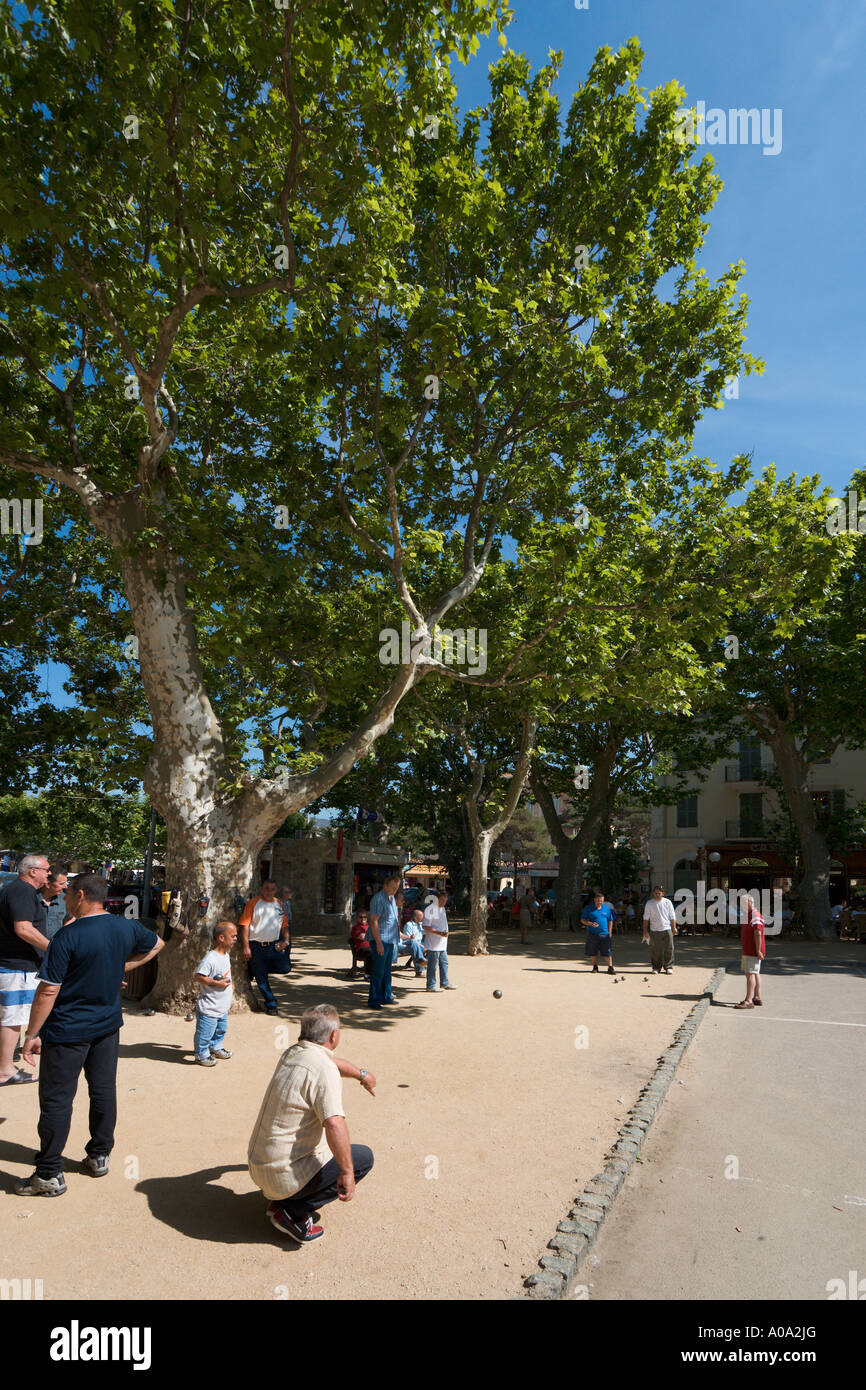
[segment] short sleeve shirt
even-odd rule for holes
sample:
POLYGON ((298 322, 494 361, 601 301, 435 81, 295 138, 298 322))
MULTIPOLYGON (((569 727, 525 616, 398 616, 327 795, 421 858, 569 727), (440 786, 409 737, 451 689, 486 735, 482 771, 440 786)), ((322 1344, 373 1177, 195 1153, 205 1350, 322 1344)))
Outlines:
MULTIPOLYGON (((379 935, 383 944, 398 944, 399 938, 399 912, 395 901, 386 894, 383 890, 379 890, 372 898, 369 911, 370 917, 378 916, 379 935)), ((368 934, 368 939, 372 941, 372 931, 368 934)))
POLYGON ((581 919, 592 922, 592 926, 586 929, 598 935, 605 935, 609 934, 611 922, 615 919, 615 911, 609 903, 604 903, 598 908, 593 907, 584 909, 581 914, 581 919))
MULTIPOLYGON (((447 914, 444 907, 440 908, 437 902, 427 907, 424 913, 424 923, 426 927, 432 927, 439 931, 448 932, 447 914)), ((448 941, 447 936, 440 936, 425 930, 424 937, 424 947, 426 951, 431 952, 447 951, 448 941)))
POLYGON ((753 910, 747 913, 748 920, 741 923, 741 946, 742 954, 751 957, 756 957, 755 944, 755 937, 756 929, 759 934, 760 951, 756 955, 763 959, 765 952, 765 922, 761 914, 753 910))
POLYGON ((60 894, 46 906, 46 924, 45 933, 50 941, 66 920, 67 914, 64 894, 60 894))
POLYGON ((324 1123, 328 1118, 344 1115, 341 1077, 330 1052, 320 1044, 302 1040, 282 1054, 263 1100, 248 1147, 248 1166, 253 1181, 269 1200, 279 1200, 293 1195, 306 1186, 332 1156, 324 1132, 324 1123))
POLYGON ((649 920, 649 927, 651 931, 671 930, 676 923, 676 914, 674 906, 670 899, 664 897, 658 902, 653 898, 646 903, 643 916, 645 921, 649 920))
POLYGON ((198 1007, 200 1013, 208 1017, 221 1017, 229 1012, 233 998, 233 986, 231 982, 231 961, 228 953, 210 950, 195 970, 195 974, 214 979, 221 979, 228 973, 230 982, 228 988, 217 988, 203 985, 198 981, 199 990, 198 1007))
POLYGON ((279 938, 286 920, 282 901, 278 899, 268 902, 258 895, 249 901, 239 919, 241 925, 248 926, 249 940, 264 943, 276 942, 279 938))
POLYGON ((0 892, 0 970, 34 972, 42 961, 42 954, 35 946, 19 937, 14 930, 14 921, 31 922, 35 928, 45 934, 46 910, 39 893, 30 883, 19 878, 7 884, 0 892))
POLYGON ((123 1023, 120 992, 126 962, 131 955, 150 952, 158 943, 158 935, 135 920, 112 914, 102 913, 75 920, 61 927, 51 941, 39 971, 39 978, 46 983, 61 985, 54 1006, 39 1032, 43 1040, 54 1044, 93 1041, 119 1029, 123 1023))

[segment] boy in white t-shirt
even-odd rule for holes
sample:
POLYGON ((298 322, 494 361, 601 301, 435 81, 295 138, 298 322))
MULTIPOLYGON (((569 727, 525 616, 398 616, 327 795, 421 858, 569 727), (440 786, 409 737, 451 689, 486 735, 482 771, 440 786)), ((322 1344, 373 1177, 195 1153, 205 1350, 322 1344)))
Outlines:
POLYGON ((233 998, 233 989, 229 954, 237 936, 237 929, 233 923, 224 921, 217 924, 212 933, 212 948, 198 966, 194 978, 199 987, 199 996, 195 1011, 196 1023, 194 1037, 195 1062, 204 1066, 216 1066, 216 1059, 230 1059, 233 1053, 222 1046, 227 1029, 227 1019, 233 998))
POLYGON ((441 989, 456 989, 448 980, 448 956, 447 952, 448 926, 445 906, 448 894, 443 892, 437 895, 436 903, 430 905, 425 909, 423 917, 424 933, 424 946, 427 956, 427 978, 426 987, 428 992, 437 992, 436 978, 438 961, 439 976, 441 989))

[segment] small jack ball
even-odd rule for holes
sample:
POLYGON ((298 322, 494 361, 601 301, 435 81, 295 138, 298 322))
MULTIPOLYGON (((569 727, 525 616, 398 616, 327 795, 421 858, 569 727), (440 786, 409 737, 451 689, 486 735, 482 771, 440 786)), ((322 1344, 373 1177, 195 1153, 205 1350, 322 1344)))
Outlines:
POLYGON ((502 997, 502 991, 497 989, 493 991, 493 997, 498 999, 502 997))

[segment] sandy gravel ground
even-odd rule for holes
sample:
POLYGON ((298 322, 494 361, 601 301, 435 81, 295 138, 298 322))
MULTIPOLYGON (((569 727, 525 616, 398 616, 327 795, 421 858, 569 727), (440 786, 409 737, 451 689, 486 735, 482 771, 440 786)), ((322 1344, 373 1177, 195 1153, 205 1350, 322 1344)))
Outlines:
POLYGON ((466 931, 456 930, 449 955, 454 992, 429 995, 411 971, 397 975, 399 1007, 375 1012, 365 1010, 366 987, 346 979, 349 952, 331 937, 298 940, 293 975, 274 980, 283 1016, 232 1015, 227 1042, 235 1057, 207 1070, 191 1064, 192 1024, 171 1016, 146 1017, 129 1004, 121 1036, 118 1129, 110 1174, 94 1181, 82 1166, 88 1106, 82 1081, 67 1149, 67 1195, 54 1200, 17 1197, 13 1180, 32 1171, 38 1105, 36 1085, 3 1090, 0 1112, 0 1277, 43 1279, 43 1298, 194 1299, 224 1296, 253 1299, 506 1298, 516 1297, 577 1190, 600 1169, 605 1151, 653 1065, 717 965, 737 958, 737 943, 712 938, 683 941, 673 975, 653 977, 636 933, 614 943, 619 980, 588 973, 581 936, 537 931, 526 949, 513 931, 492 933, 492 956, 466 958, 466 931), (373 1099, 354 1082, 343 1083, 351 1139, 372 1147, 376 1165, 351 1202, 324 1208, 325 1238, 308 1247, 293 1246, 265 1220, 264 1201, 245 1168, 247 1139, 280 1051, 297 1039, 299 1013, 318 1002, 332 1002, 341 1012, 344 1028, 339 1054, 375 1072, 379 1086, 373 1099))

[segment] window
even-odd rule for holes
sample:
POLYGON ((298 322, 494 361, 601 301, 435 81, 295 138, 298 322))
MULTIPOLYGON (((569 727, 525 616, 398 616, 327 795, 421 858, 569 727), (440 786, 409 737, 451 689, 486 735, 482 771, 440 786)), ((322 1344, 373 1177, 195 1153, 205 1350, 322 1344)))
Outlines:
POLYGON ((740 779, 744 781, 753 780, 761 775, 762 766, 760 738, 756 735, 751 735, 740 739, 739 747, 740 779))
POLYGON ((740 810, 740 835, 760 835, 763 830, 763 793, 742 793, 739 798, 740 810))
POLYGON ((698 794, 690 794, 680 798, 677 805, 676 825, 678 829, 696 829, 698 825, 698 794))
POLYGON ((812 799, 819 817, 825 818, 840 816, 845 813, 845 789, 831 789, 812 793, 812 799))

